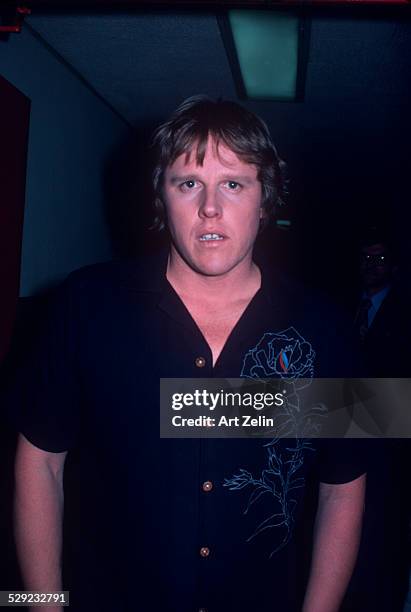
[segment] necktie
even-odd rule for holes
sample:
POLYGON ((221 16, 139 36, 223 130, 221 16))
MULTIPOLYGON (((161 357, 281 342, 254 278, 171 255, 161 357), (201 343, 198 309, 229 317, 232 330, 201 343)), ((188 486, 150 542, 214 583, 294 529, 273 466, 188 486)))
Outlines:
POLYGON ((355 328, 360 337, 363 342, 368 331, 368 313, 372 303, 369 298, 363 298, 358 309, 354 324, 354 328, 355 328))

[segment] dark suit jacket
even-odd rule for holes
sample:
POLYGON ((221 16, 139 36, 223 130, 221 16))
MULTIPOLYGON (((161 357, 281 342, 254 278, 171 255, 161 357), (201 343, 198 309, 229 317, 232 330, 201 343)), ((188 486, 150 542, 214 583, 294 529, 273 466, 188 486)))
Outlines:
MULTIPOLYGON (((362 612, 367 609, 377 612, 401 612, 408 582, 407 538, 410 500, 409 485, 410 439, 381 439, 372 441, 374 450, 367 476, 367 487, 362 539, 356 568, 342 612, 362 612)), ((409 298, 398 288, 393 286, 380 307, 365 337, 362 347, 365 375, 374 378, 411 377, 411 311, 409 298)))
POLYGON ((365 337, 363 348, 364 352, 364 357, 370 377, 410 377, 411 373, 411 305, 408 297, 394 286, 383 301, 365 337))

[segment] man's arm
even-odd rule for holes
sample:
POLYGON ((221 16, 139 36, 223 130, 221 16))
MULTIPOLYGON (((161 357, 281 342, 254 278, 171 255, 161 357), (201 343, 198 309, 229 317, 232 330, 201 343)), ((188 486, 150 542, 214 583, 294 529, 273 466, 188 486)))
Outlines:
MULTIPOLYGON (((54 453, 44 451, 31 444, 24 436, 20 435, 17 448, 15 471, 15 533, 17 552, 25 589, 46 592, 58 591, 62 589, 61 570, 63 502, 63 475, 66 452, 54 453)), ((61 609, 46 607, 47 612, 61 609)), ((39 612, 41 608, 32 608, 39 612)))
POLYGON ((310 575, 302 612, 337 612, 340 606, 351 576, 355 564, 360 540, 364 502, 366 474, 346 484, 320 484, 319 503, 315 522, 313 552, 310 575))

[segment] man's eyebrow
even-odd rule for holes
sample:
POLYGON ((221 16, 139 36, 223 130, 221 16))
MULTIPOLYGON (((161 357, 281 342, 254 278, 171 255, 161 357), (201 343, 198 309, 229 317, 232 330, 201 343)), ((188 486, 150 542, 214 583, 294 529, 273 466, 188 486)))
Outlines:
POLYGON ((169 179, 170 183, 174 184, 182 182, 189 180, 201 180, 199 176, 194 173, 188 173, 184 175, 171 175, 169 179))
POLYGON ((251 183, 255 182, 256 178, 245 175, 232 174, 230 175, 225 175, 221 178, 224 180, 229 180, 236 181, 247 184, 251 184, 251 183))

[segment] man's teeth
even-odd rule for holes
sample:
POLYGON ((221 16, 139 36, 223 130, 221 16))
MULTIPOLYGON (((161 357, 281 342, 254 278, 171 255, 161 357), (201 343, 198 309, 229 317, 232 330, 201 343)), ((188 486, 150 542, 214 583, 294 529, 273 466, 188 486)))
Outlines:
POLYGON ((208 233, 210 234, 205 234, 200 237, 201 242, 202 241, 215 240, 223 240, 223 236, 213 233, 208 233))

